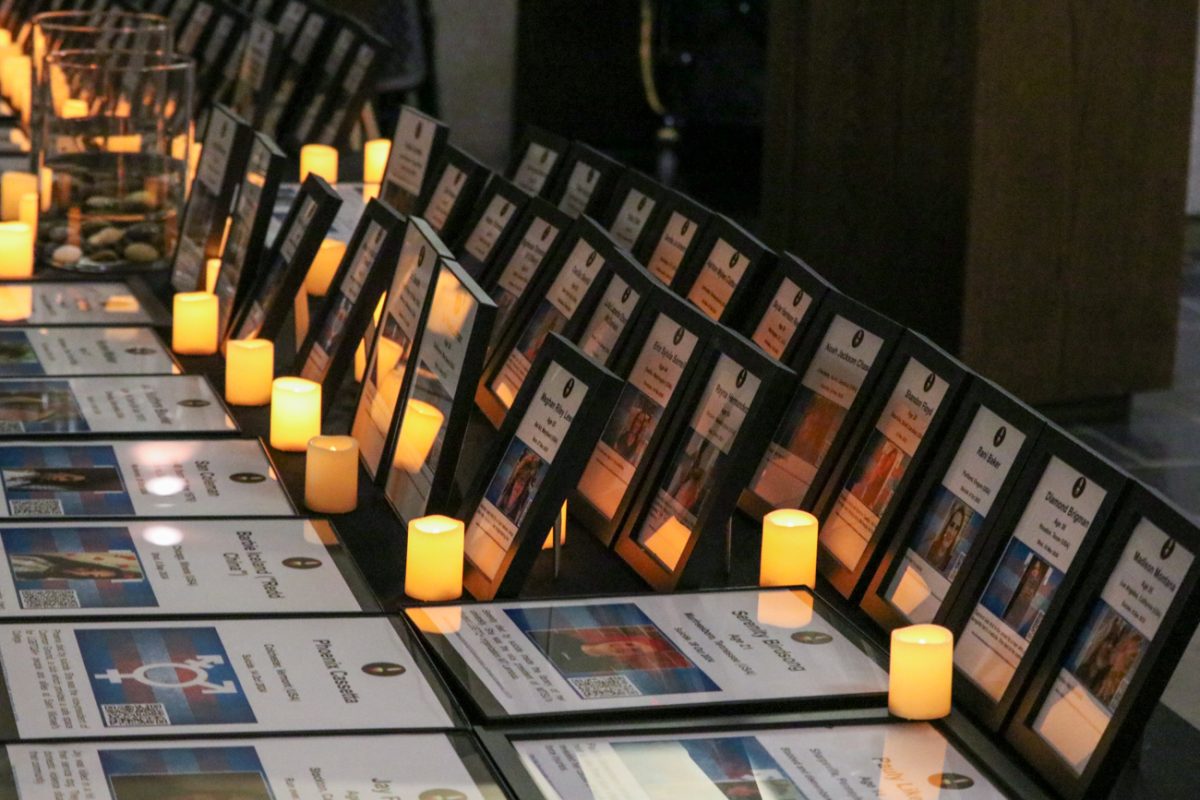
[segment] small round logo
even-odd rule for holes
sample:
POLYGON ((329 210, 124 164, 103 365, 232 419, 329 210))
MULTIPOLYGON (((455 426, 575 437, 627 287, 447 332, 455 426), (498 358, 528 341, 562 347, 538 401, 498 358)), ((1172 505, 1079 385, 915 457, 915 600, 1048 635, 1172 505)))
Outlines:
POLYGON ((1087 482, 1086 478, 1081 476, 1077 479, 1072 488, 1072 498, 1079 498, 1087 488, 1087 482))
POLYGON ((586 182, 590 184, 595 181, 596 175, 596 171, 593 167, 589 167, 586 179, 586 182))
POLYGON ((426 245, 421 245, 418 255, 418 266, 423 266, 424 261, 426 254, 426 245))
POLYGON ((545 225, 543 228, 541 235, 540 240, 544 242, 549 236, 551 232, 551 226, 545 225))
POLYGON ((729 268, 734 268, 740 260, 741 254, 735 251, 730 258, 729 263, 729 268))
POLYGON ((851 341, 851 345, 854 349, 860 346, 863 341, 865 335, 863 330, 859 329, 853 336, 851 341))
POLYGON ((231 474, 229 477, 231 480, 238 483, 251 484, 260 483, 266 480, 266 476, 257 473, 243 472, 231 474))
POLYGON ((457 170, 454 176, 453 182, 456 187, 461 184, 465 176, 463 172, 457 170))
POLYGON ((508 214, 510 209, 510 205, 506 200, 501 207, 500 214, 502 217, 508 214))
POLYGON ((187 408, 203 408, 211 405, 211 402, 207 400, 196 398, 189 399, 186 399, 179 401, 178 405, 187 408))
POLYGON ((153 348, 142 346, 135 346, 124 349, 127 354, 142 356, 154 354, 156 352, 153 348))
POLYGON ((574 389, 575 385, 575 378, 570 378, 565 385, 563 391, 563 397, 565 398, 569 397, 572 393, 574 389))
POLYGON ((790 635, 791 639, 799 644, 808 645, 822 645, 827 644, 833 641, 833 637, 826 633, 821 631, 798 631, 790 635))
POLYGON ((597 252, 593 249, 589 254, 586 260, 586 265, 590 267, 594 262, 597 256, 597 252))
POLYGON ((637 204, 637 209, 639 212, 644 210, 647 202, 647 197, 643 195, 640 199, 637 204))
POLYGON ((675 333, 673 337, 673 343, 678 346, 685 336, 685 332, 684 327, 680 326, 675 333))
POLYGON ((691 223, 689 219, 684 219, 680 231, 680 235, 686 235, 690 228, 691 223))
POLYGON ((1001 426, 996 432, 993 439, 993 443, 996 448, 1002 445, 1006 438, 1007 432, 1006 426, 1001 426))
POLYGON ((632 288, 627 286, 622 294, 621 301, 623 303, 627 303, 632 294, 632 288))
POLYGON ((792 301, 792 306, 797 307, 801 303, 804 298, 805 294, 803 289, 797 291, 792 301))
POLYGON ((372 662, 362 666, 361 670, 366 674, 377 677, 392 677, 402 675, 406 672, 405 666, 390 662, 372 662))
POLYGON ((928 782, 933 786, 942 789, 959 790, 973 787, 975 784, 974 780, 968 776, 957 773, 934 773, 928 777, 928 782))
POLYGON ((1175 540, 1168 538, 1163 545, 1160 552, 1161 559, 1166 560, 1170 558, 1174 551, 1176 546, 1175 540))
POLYGON ((539 164, 545 164, 549 157, 550 151, 544 148, 541 153, 540 160, 539 164))
POLYGON ((423 128, 423 122, 418 119, 415 129, 414 138, 420 138, 422 134, 423 128))
POLYGON ((467 796, 461 792, 456 790, 443 788, 435 788, 421 792, 418 796, 417 800, 467 800, 467 796))
POLYGON ((321 566, 322 562, 318 559, 310 557, 289 557, 282 560, 282 565, 288 568, 302 570, 309 570, 317 568, 321 566))
POLYGON ((737 388, 741 388, 746 381, 748 373, 746 369, 742 368, 736 377, 735 384, 737 388))
POLYGON ((932 389, 935 384, 936 380, 936 376, 931 372, 926 379, 924 385, 924 391, 927 393, 932 389))

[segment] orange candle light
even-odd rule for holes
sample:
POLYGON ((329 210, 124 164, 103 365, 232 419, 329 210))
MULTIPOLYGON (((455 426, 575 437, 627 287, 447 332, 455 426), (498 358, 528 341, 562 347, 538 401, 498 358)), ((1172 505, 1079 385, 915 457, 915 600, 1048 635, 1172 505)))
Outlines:
POLYGON ((142 138, 140 134, 127 134, 123 135, 112 135, 107 137, 105 141, 105 148, 108 152, 115 153, 137 153, 141 152, 142 146, 142 138))
POLYGON ((345 242, 327 238, 323 240, 306 276, 305 283, 305 288, 308 294, 318 297, 323 297, 327 294, 341 262, 346 252, 347 246, 345 242))
POLYGON ((380 138, 367 141, 364 146, 364 155, 363 178, 364 183, 373 184, 380 184, 383 179, 390 153, 391 142, 387 139, 380 138))
POLYGON ((356 440, 350 436, 314 436, 307 444, 305 483, 305 504, 312 511, 331 514, 346 513, 355 509, 357 505, 359 448, 356 440))
POLYGON ((10 279, 31 277, 33 272, 33 229, 26 223, 18 221, 0 222, 0 278, 10 279))
POLYGON ((53 183, 53 171, 50 167, 40 167, 38 175, 39 179, 39 191, 40 210, 44 212, 49 210, 52 197, 53 183))
MULTIPOLYGON (((558 525, 560 531, 559 542, 560 547, 565 546, 567 535, 567 525, 568 503, 564 500, 560 510, 558 525)), ((542 546, 542 550, 548 550, 553 548, 554 544, 554 528, 551 528, 542 546)))
POLYGON ((321 384, 306 379, 291 377, 281 377, 273 381, 270 420, 270 443, 273 448, 290 452, 306 452, 308 440, 320 435, 321 419, 321 384))
POLYGON ((300 164, 300 181, 303 182, 308 174, 312 172, 323 178, 332 185, 336 184, 338 175, 338 153, 336 149, 328 145, 316 144, 308 144, 301 147, 300 164))
POLYGON ((381 183, 364 183, 363 186, 362 193, 363 201, 368 202, 369 200, 379 198, 381 187, 381 183))
POLYGON ((172 350, 178 354, 191 355, 211 355, 217 352, 218 338, 217 331, 218 311, 217 298, 212 294, 205 292, 179 292, 173 298, 172 350))
POLYGON ((10 322, 28 320, 32 313, 32 287, 28 285, 8 285, 0 284, 0 320, 10 322))
POLYGON ((37 193, 25 193, 20 199, 18 209, 18 220, 30 226, 31 230, 37 231, 39 215, 39 199, 37 193))
POLYGON ((816 581, 818 522, 815 516, 807 512, 791 509, 779 509, 764 515, 762 529, 762 546, 760 562, 760 586, 806 586, 813 589, 816 581))
POLYGON ((397 443, 393 464, 411 474, 418 472, 424 463, 444 422, 444 415, 438 408, 429 403, 411 398, 406 405, 405 413, 400 426, 400 437, 397 443))
POLYGON ((65 119, 73 119, 88 117, 89 110, 87 102, 81 99, 75 98, 68 98, 63 101, 59 115, 65 119))
POLYGON ((207 258, 205 264, 205 291, 209 293, 213 293, 220 270, 222 259, 218 258, 207 258))
POLYGON ((7 221, 14 221, 19 220, 20 206, 21 199, 25 194, 38 192, 38 177, 32 173, 19 171, 6 171, 0 177, 0 220, 7 221))
POLYGON ((405 593, 413 599, 426 602, 455 600, 461 597, 462 587, 464 544, 464 522, 446 516, 434 515, 412 520, 408 526, 407 557, 405 573, 405 593))
POLYGON ((228 404, 240 406, 263 406, 271 402, 274 367, 274 347, 271 341, 264 339, 229 340, 226 349, 226 377, 225 396, 228 404))
POLYGON ((894 629, 891 635, 888 704, 889 712, 898 717, 913 720, 931 720, 947 716, 951 709, 954 637, 949 630, 938 625, 922 624, 894 629))

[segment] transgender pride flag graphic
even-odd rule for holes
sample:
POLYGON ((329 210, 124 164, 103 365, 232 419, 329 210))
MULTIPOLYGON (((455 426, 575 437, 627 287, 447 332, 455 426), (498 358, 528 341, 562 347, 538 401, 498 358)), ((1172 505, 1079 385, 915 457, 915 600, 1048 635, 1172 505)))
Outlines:
POLYGON ((106 727, 151 727, 220 724, 250 724, 256 720, 215 627, 148 627, 121 629, 83 629, 74 631, 89 679, 106 727))

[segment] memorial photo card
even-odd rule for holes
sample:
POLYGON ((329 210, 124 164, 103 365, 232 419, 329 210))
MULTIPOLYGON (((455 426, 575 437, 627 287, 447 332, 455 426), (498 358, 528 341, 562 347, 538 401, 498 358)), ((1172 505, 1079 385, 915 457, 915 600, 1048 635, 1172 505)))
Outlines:
POLYGON ((326 7, 308 3, 303 22, 289 42, 284 47, 286 58, 280 70, 274 93, 258 128, 282 142, 279 132, 285 130, 298 105, 297 90, 300 86, 307 85, 309 73, 316 80, 317 70, 336 33, 337 26, 326 7))
POLYGON ((461 238, 451 247, 459 262, 475 280, 485 284, 489 283, 494 261, 521 218, 525 207, 530 200, 530 195, 499 176, 493 176, 479 196, 462 230, 461 238))
POLYGON ((513 157, 505 174, 513 184, 532 196, 546 196, 555 185, 571 143, 561 136, 532 125, 526 125, 516 147, 512 151, 513 157))
POLYGON ((714 214, 705 227, 700 240, 680 268, 678 291, 714 320, 727 324, 740 319, 744 306, 761 291, 758 281, 767 274, 776 257, 766 246, 731 220, 721 214, 714 214))
POLYGON ((663 195, 658 213, 652 217, 645 232, 634 253, 653 275, 665 284, 678 291, 683 280, 688 277, 680 268, 689 258, 694 248, 699 246, 704 237, 697 233, 707 225, 712 215, 711 211, 683 194, 667 190, 663 195))
POLYGON ((3 282, 0 286, 0 327, 25 326, 102 325, 106 326, 165 325, 169 323, 169 316, 144 283, 134 277, 124 281, 59 281, 3 282))
POLYGON ((606 281, 599 299, 589 313, 577 314, 564 331, 564 336, 577 344, 584 353, 601 364, 612 367, 622 348, 631 325, 645 310, 656 294, 670 292, 667 288, 654 278, 624 248, 615 248, 606 263, 599 280, 606 281))
POLYGON ((456 242, 460 237, 468 216, 491 178, 492 172, 479 161, 459 148, 449 145, 444 148, 441 160, 434 168, 426 185, 426 194, 421 198, 418 212, 445 242, 456 242))
POLYGON ((0 377, 66 376, 81 375, 163 375, 178 374, 182 371, 153 328, 123 327, 70 327, 32 328, 0 328, 0 377))
POLYGON ((748 305, 743 333, 770 356, 785 363, 791 363, 793 355, 816 317, 821 301, 830 287, 828 283, 799 258, 790 253, 785 253, 776 260, 769 275, 764 276, 764 289, 748 305))
POLYGON ((359 124, 364 106, 373 95, 377 83, 390 57, 391 44, 369 28, 359 25, 359 41, 330 90, 328 103, 322 117, 323 123, 318 129, 314 137, 314 141, 339 146, 349 143, 354 127, 359 124))
POLYGON ((7 691, 0 701, 11 707, 0 709, 0 727, 7 740, 56 739, 102 739, 126 737, 309 732, 317 720, 324 731, 431 730, 455 727, 456 716, 443 692, 433 684, 397 620, 380 617, 320 617, 254 620, 75 622, 32 621, 0 625, 0 662, 7 691))
POLYGON ((566 153, 555 185, 548 191, 547 198, 562 211, 573 219, 586 215, 594 219, 602 218, 618 178, 624 168, 620 163, 579 141, 574 141, 566 153))
POLYGON ((638 252, 644 236, 649 230, 649 224, 655 213, 660 209, 665 190, 662 185, 632 168, 627 168, 617 181, 613 191, 611 201, 603 216, 602 221, 619 245, 632 253, 638 252))
POLYGON ((153 439, 138 441, 17 441, 0 443, 0 518, 116 517, 149 517, 272 516, 293 514, 293 508, 259 439, 219 439, 197 440, 153 439))
POLYGON ((193 616, 354 613, 379 609, 328 520, 246 519, 37 522, 8 521, 0 525, 0 610, 7 617, 149 616, 193 616))
MULTIPOLYGON (((255 18, 251 22, 232 88, 229 105, 238 115, 247 120, 256 128, 260 125, 270 99, 267 93, 276 84, 285 56, 284 49, 286 33, 262 18, 255 18)), ((303 4, 296 3, 301 15, 305 12, 303 4)))
POLYGON ((313 64, 304 81, 305 93, 303 105, 298 105, 286 130, 279 133, 279 138, 290 151, 297 152, 306 143, 331 144, 318 137, 332 93, 338 90, 338 80, 355 52, 362 37, 357 25, 350 19, 342 17, 337 20, 338 26, 327 51, 321 59, 313 64))
POLYGON ((443 123, 411 106, 403 105, 401 109, 393 137, 382 184, 380 188, 380 199, 402 214, 406 215, 417 212, 419 200, 424 196, 433 168, 439 163, 449 135, 449 128, 443 123))

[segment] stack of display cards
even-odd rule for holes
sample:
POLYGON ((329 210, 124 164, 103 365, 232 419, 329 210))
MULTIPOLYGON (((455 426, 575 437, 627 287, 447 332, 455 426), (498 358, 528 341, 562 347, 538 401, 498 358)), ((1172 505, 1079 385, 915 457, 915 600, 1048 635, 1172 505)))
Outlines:
POLYGON ((78 326, 74 327, 36 327, 0 329, 0 377, 91 375, 163 375, 178 374, 183 371, 152 328, 118 327, 107 328, 78 326))
POLYGON ((166 313, 144 285, 135 281, 127 283, 112 281, 97 282, 45 281, 7 282, 0 286, 0 326, 88 325, 165 325, 169 321, 166 313))

